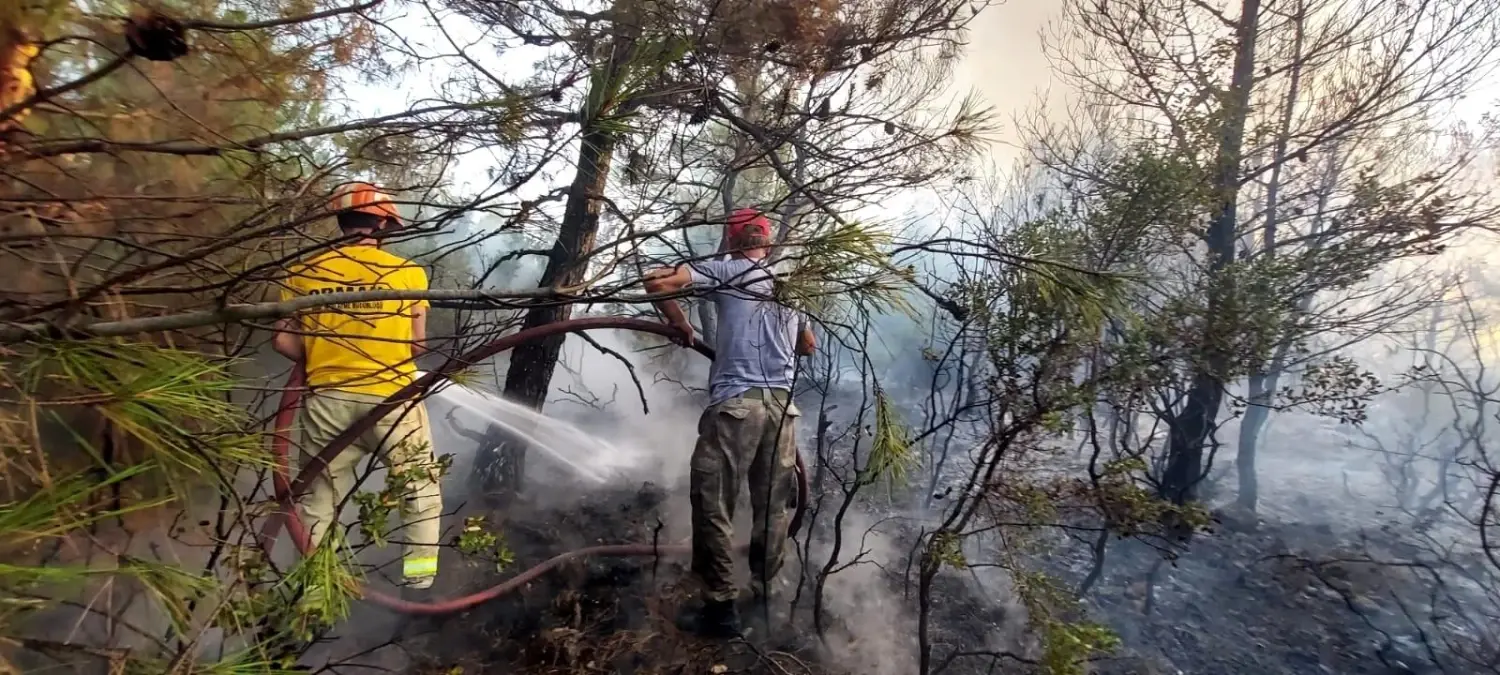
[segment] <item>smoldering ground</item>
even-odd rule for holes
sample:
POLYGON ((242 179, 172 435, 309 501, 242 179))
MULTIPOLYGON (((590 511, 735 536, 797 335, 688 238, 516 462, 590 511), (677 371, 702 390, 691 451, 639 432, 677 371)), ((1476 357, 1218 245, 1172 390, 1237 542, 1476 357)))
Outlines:
MULTIPOLYGON (((1452 602, 1434 594, 1427 580, 1388 574, 1390 567, 1354 564, 1310 566, 1302 562, 1375 553, 1383 560, 1421 559, 1409 549, 1414 526, 1390 508, 1390 484, 1370 454, 1347 446, 1348 429, 1306 414, 1282 413, 1266 432, 1261 465, 1264 507, 1256 528, 1223 527, 1196 539, 1175 565, 1162 566, 1148 589, 1144 581, 1161 554, 1146 546, 1117 541, 1108 552, 1104 575, 1085 599, 1087 609, 1119 632, 1126 642, 1120 656, 1095 665, 1105 673, 1445 672, 1422 665, 1439 629, 1459 636, 1470 627, 1410 620, 1446 611, 1452 602)), ((865 495, 839 529, 841 550, 825 586, 825 640, 796 639, 811 633, 811 584, 830 559, 838 491, 824 491, 824 504, 804 532, 781 577, 798 600, 790 638, 733 647, 687 638, 671 622, 676 610, 692 593, 682 557, 583 560, 543 576, 514 594, 451 616, 402 618, 365 602, 302 662, 336 672, 365 672, 372 667, 411 672, 617 672, 650 673, 683 666, 773 669, 767 660, 795 657, 813 668, 835 672, 902 675, 916 671, 914 601, 905 582, 917 535, 931 513, 879 494, 865 495)), ((429 402, 438 452, 455 456, 445 482, 445 539, 451 544, 467 515, 485 515, 515 556, 503 571, 492 560, 443 551, 443 574, 434 595, 447 598, 488 586, 562 551, 602 543, 675 543, 687 538, 686 475, 707 363, 694 354, 626 334, 598 333, 591 336, 612 354, 570 337, 547 411, 602 442, 557 449, 575 464, 593 459, 617 469, 608 485, 580 479, 539 451, 529 458, 531 482, 526 498, 501 511, 482 507, 467 490, 475 446, 448 422, 449 417, 471 430, 487 423, 483 415, 453 409, 442 395, 429 402), (650 407, 640 405, 637 380, 650 407)), ((934 642, 975 654, 944 672, 1025 671, 1028 665, 999 655, 1035 656, 1025 617, 1011 596, 1010 579, 976 538, 965 570, 946 570, 937 578, 934 642)), ((1075 582, 1091 567, 1086 545, 1064 539, 1031 562, 1075 582)), ((389 592, 394 546, 361 550, 366 583, 389 592)), ((102 629, 72 613, 55 621, 53 635, 82 640, 102 629)), ((930 375, 908 363, 888 374, 887 384, 920 393, 930 375)), ((800 428, 804 455, 815 464, 816 391, 800 428)), ((914 328, 908 336, 892 329, 882 335, 892 353, 916 353, 922 340, 914 328)), ((863 399, 853 382, 829 394, 847 414, 863 399)), ((148 627, 152 618, 135 611, 131 621, 148 627)), ((207 549, 183 548, 172 554, 185 558, 207 549)), ((741 506, 740 532, 747 532, 748 509, 741 506)), ((1394 401, 1385 419, 1411 405, 1394 401)), ((1467 672, 1446 656, 1447 672, 1467 672)), ((365 486, 380 485, 378 469, 365 486)), ((1380 422, 1367 430, 1388 434, 1380 422)), ((1233 437, 1233 421, 1220 434, 1233 437)), ((1216 507, 1228 497, 1209 496, 1216 507)), ((283 540, 277 555, 290 556, 283 540)))
MULTIPOLYGON (((903 675, 916 669, 914 622, 899 580, 910 543, 901 525, 911 518, 890 519, 857 511, 840 521, 841 548, 830 573, 825 572, 833 546, 832 510, 825 510, 789 547, 772 634, 738 647, 699 641, 682 634, 672 620, 694 593, 683 555, 582 560, 543 576, 513 594, 453 615, 422 618, 401 618, 366 603, 361 605, 307 663, 351 672, 367 667, 442 672, 457 666, 468 672, 583 672, 600 668, 616 672, 660 673, 685 664, 724 665, 738 670, 775 669, 766 659, 794 658, 823 671, 903 675), (820 605, 827 618, 824 641, 808 639, 815 576, 826 574, 820 605)), ((501 508, 488 507, 470 491, 476 446, 471 431, 507 418, 475 396, 438 394, 427 401, 438 453, 453 455, 452 468, 444 480, 445 540, 450 543, 467 516, 483 515, 514 558, 498 571, 493 559, 467 558, 447 547, 434 596, 450 597, 478 591, 564 551, 602 544, 633 543, 663 546, 686 543, 688 536, 687 468, 702 404, 699 389, 706 380, 707 361, 679 349, 626 334, 603 332, 569 339, 547 408, 548 418, 573 425, 575 445, 528 452, 526 494, 501 508)), ((374 568, 392 561, 393 549, 364 554, 370 585, 389 588, 374 568)), ((947 592, 970 597, 965 606, 1004 606, 1004 598, 984 599, 963 580, 947 592)), ((748 496, 742 491, 736 520, 741 539, 750 531, 748 496)), ((799 429, 806 450, 812 429, 805 415, 799 429)), ((986 614, 990 631, 1005 612, 986 614)), ((378 486, 378 470, 367 479, 378 486)))
MULTIPOLYGON (((1109 544, 1100 578, 1083 598, 1090 614, 1107 622, 1124 640, 1120 657, 1100 663, 1104 673, 1367 673, 1373 675, 1488 672, 1494 653, 1495 576, 1481 561, 1476 533, 1458 518, 1427 519, 1398 505, 1383 454, 1359 447, 1365 436, 1354 428, 1307 413, 1282 412, 1265 431, 1259 454, 1261 505, 1254 520, 1234 511, 1233 449, 1220 449, 1212 488, 1204 493, 1221 520, 1164 564, 1160 548, 1118 539, 1109 544)), ((1046 568, 1076 586, 1095 568, 1090 539, 1058 543, 1044 563, 1046 568)), ((1394 397, 1378 402, 1366 432, 1389 435, 1410 402, 1394 397)), ((1427 491, 1437 486, 1430 466, 1421 481, 1427 491)), ((1236 425, 1232 420, 1219 434, 1233 439, 1236 425)))

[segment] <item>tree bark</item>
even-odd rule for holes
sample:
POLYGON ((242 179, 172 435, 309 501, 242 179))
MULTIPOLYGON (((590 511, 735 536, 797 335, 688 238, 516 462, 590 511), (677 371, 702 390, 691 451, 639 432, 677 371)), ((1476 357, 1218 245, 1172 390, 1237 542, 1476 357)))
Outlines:
MULTIPOLYGON (((1240 427, 1236 458, 1238 480, 1237 507, 1253 514, 1258 504, 1258 480, 1256 464, 1259 437, 1272 412, 1269 404, 1278 385, 1290 343, 1284 338, 1277 346, 1274 358, 1268 368, 1250 376, 1246 414, 1240 427)), ((1302 76, 1302 53, 1305 34, 1305 8, 1299 1, 1288 90, 1272 158, 1273 165, 1266 194, 1266 210, 1262 241, 1262 255, 1276 256, 1279 197, 1282 177, 1302 76)))
MULTIPOLYGON (((1237 506, 1241 509, 1252 513, 1256 510, 1258 502, 1258 480, 1256 465, 1256 458, 1259 437, 1272 411, 1269 405, 1279 382, 1282 366, 1279 362, 1274 364, 1264 372, 1252 375, 1249 381, 1248 406, 1240 427, 1236 459, 1238 481, 1237 506)), ((1278 352, 1286 351, 1278 346, 1278 352)))
MULTIPOLYGON (((557 238, 547 257, 547 262, 539 282, 541 288, 567 288, 580 283, 586 278, 588 255, 594 250, 602 206, 601 198, 607 185, 617 137, 614 131, 596 124, 599 118, 609 112, 608 91, 624 72, 635 40, 631 37, 619 33, 614 37, 606 75, 596 80, 592 86, 606 88, 605 92, 591 92, 586 101, 605 101, 598 110, 585 110, 585 130, 581 136, 576 172, 569 188, 564 214, 557 238)), ((506 397, 539 410, 543 408, 566 335, 523 343, 512 351, 504 391, 506 397)), ((495 488, 511 494, 521 491, 527 446, 517 438, 504 449, 509 454, 503 484, 495 488)), ((569 319, 573 310, 571 303, 531 308, 524 318, 521 330, 569 319)), ((629 108, 628 102, 617 107, 629 108)))
MULTIPOLYGON (((578 169, 569 191, 568 199, 558 237, 551 250, 540 281, 541 287, 567 287, 583 282, 587 266, 583 258, 593 249, 598 228, 601 203, 597 198, 605 188, 616 138, 611 133, 593 130, 583 135, 578 162, 578 169)), ((506 396, 540 409, 544 403, 564 338, 559 336, 545 340, 532 341, 517 347, 513 352, 505 386, 506 396)), ((572 305, 560 304, 530 309, 524 320, 522 329, 568 319, 572 313, 572 305)))
POLYGON ((931 675, 933 671, 932 653, 933 647, 930 628, 932 608, 933 581, 942 564, 931 559, 930 544, 928 548, 924 549, 920 566, 918 594, 918 617, 919 675, 931 675))
POLYGON ((1236 247, 1237 207, 1241 174, 1242 148, 1254 78, 1255 53, 1259 26, 1260 0, 1243 0, 1237 31, 1237 53, 1226 104, 1227 108, 1218 148, 1214 182, 1218 203, 1206 236, 1210 259, 1209 275, 1208 329, 1205 335, 1205 360, 1196 367, 1184 408, 1170 420, 1168 459, 1160 484, 1161 496, 1178 504, 1193 501, 1203 474, 1204 446, 1218 415, 1223 395, 1222 375, 1230 358, 1224 342, 1228 337, 1221 313, 1230 290, 1228 276, 1222 272, 1233 262, 1236 247))

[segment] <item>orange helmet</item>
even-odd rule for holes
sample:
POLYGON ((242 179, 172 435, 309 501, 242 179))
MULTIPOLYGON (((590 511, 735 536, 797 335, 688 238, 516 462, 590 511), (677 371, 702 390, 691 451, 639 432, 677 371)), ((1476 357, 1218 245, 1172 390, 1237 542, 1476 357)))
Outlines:
POLYGON ((403 224, 400 215, 390 195, 365 182, 352 182, 338 186, 335 191, 330 208, 335 214, 350 211, 380 216, 394 220, 397 226, 403 224))

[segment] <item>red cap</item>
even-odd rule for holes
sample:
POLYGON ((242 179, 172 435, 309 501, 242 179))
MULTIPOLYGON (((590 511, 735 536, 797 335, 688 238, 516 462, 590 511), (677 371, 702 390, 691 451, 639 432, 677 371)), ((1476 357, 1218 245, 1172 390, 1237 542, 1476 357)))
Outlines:
POLYGON ((729 239, 734 240, 749 232, 755 232, 763 236, 770 237, 772 228, 770 221, 756 209, 750 208, 745 208, 734 211, 729 217, 726 226, 726 232, 729 239))

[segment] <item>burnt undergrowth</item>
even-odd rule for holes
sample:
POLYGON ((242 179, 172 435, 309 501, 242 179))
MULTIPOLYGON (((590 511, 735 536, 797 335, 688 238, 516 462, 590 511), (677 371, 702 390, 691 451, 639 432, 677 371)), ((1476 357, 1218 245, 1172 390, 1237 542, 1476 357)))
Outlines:
MULTIPOLYGON (((681 527, 669 527, 673 515, 680 518, 687 497, 653 484, 598 489, 562 500, 544 490, 501 506, 467 506, 444 520, 483 514, 503 537, 511 559, 498 570, 494 559, 444 552, 442 573, 432 598, 452 598, 500 583, 560 553, 601 544, 638 544, 658 554, 574 559, 507 595, 453 615, 395 618, 392 632, 377 635, 358 620, 342 634, 387 655, 361 660, 393 671, 450 675, 481 673, 563 674, 770 673, 903 673, 898 657, 914 649, 916 590, 904 562, 920 527, 883 526, 884 546, 875 546, 859 533, 845 559, 862 558, 835 574, 864 577, 859 593, 879 594, 878 602, 828 603, 821 639, 811 618, 813 580, 822 567, 823 542, 799 540, 787 555, 782 603, 743 641, 707 641, 684 633, 675 618, 695 601, 681 527), (897 665, 874 670, 848 657, 854 651, 889 653, 897 665)), ((1194 538, 1174 562, 1163 563, 1160 551, 1132 539, 1112 542, 1101 578, 1082 599, 1085 617, 1102 621, 1119 634, 1123 647, 1111 656, 1092 660, 1092 672, 1113 675, 1344 673, 1367 675, 1469 671, 1446 649, 1432 616, 1452 612, 1433 594, 1432 577, 1421 565, 1372 564, 1407 557, 1414 551, 1394 532, 1340 528, 1318 521, 1268 518, 1252 525, 1229 520, 1194 538)), ((1003 571, 976 558, 968 568, 946 569, 933 580, 931 632, 938 672, 958 675, 1038 672, 1036 645, 1003 571)), ((1091 558, 1083 547, 1059 545, 1029 563, 1075 586, 1091 569, 1091 558)), ((829 536, 828 514, 813 510, 809 529, 819 539, 829 536)), ((756 607, 742 608, 750 626, 756 607)))
MULTIPOLYGON (((1092 671, 1109 675, 1344 673, 1367 675, 1455 672, 1453 658, 1428 653, 1442 646, 1410 620, 1414 613, 1441 610, 1419 568, 1361 564, 1358 560, 1383 559, 1397 543, 1316 523, 1265 521, 1254 527, 1224 526, 1194 539, 1174 563, 1158 564, 1160 553, 1136 542, 1116 541, 1101 579, 1083 599, 1086 613, 1109 624, 1123 639, 1117 654, 1093 661, 1092 671)), ((770 673, 861 673, 813 633, 806 587, 796 594, 798 556, 791 552, 782 576, 795 603, 777 608, 771 628, 737 641, 704 641, 680 630, 675 617, 695 596, 684 554, 668 551, 659 554, 572 560, 506 596, 453 615, 403 618, 384 649, 400 651, 401 658, 382 660, 390 670, 435 675, 487 673, 564 674, 770 673)), ((598 544, 681 545, 663 522, 675 496, 656 485, 599 490, 567 505, 543 505, 524 499, 492 511, 515 558, 499 571, 492 560, 445 555, 443 574, 433 596, 443 598, 474 592, 507 579, 559 553, 598 544)), ((934 585, 934 643, 940 646, 941 673, 1034 673, 1023 616, 999 576, 978 565, 939 574, 934 585)), ((861 633, 862 615, 836 610, 828 623, 843 649, 888 649, 912 636, 861 633)), ((903 614, 913 600, 900 565, 874 559, 860 566, 887 594, 889 612, 903 614)), ((1063 579, 1076 580, 1088 572, 1089 559, 1080 549, 1059 546, 1038 562, 1063 579)))
MULTIPOLYGON (((811 618, 811 583, 798 584, 798 570, 806 568, 806 541, 789 548, 778 591, 769 607, 749 602, 748 583, 740 609, 748 632, 743 640, 710 641, 688 634, 676 624, 680 612, 695 605, 696 590, 680 547, 687 540, 669 535, 668 512, 681 497, 653 484, 595 491, 562 505, 524 497, 502 507, 465 507, 458 516, 485 513, 503 535, 512 560, 498 570, 493 559, 443 554, 443 569, 430 597, 444 599, 476 592, 510 578, 562 552, 603 544, 641 544, 665 549, 658 554, 573 559, 509 594, 458 613, 434 616, 397 617, 368 604, 339 638, 353 657, 338 659, 340 665, 433 675, 489 673, 562 674, 607 673, 642 675, 681 673, 796 675, 870 672, 867 660, 855 666, 849 653, 899 653, 912 636, 874 628, 870 607, 880 607, 880 626, 905 626, 906 604, 915 602, 903 585, 903 566, 876 559, 839 570, 841 575, 859 575, 868 580, 860 592, 879 594, 878 604, 863 596, 856 605, 828 604, 827 640, 818 639, 811 618), (375 627, 369 613, 380 613, 388 622, 375 627)), ((973 644, 993 633, 1013 631, 1003 598, 992 597, 964 574, 941 577, 933 591, 940 605, 934 630, 941 644, 973 644)), ((991 659, 982 654, 951 661, 943 672, 959 674, 991 672, 991 659)), ((881 664, 879 672, 902 672, 899 665, 881 664)))
MULTIPOLYGON (((1465 660, 1453 639, 1463 628, 1454 621, 1463 615, 1464 592, 1444 581, 1454 576, 1439 563, 1391 555, 1410 546, 1397 536, 1377 529, 1355 531, 1315 522, 1269 521, 1250 526, 1230 522, 1194 540, 1186 552, 1166 563, 1158 551, 1134 542, 1117 542, 1104 575, 1085 600, 1088 610, 1120 634, 1124 647, 1117 657, 1097 662, 1100 672, 1122 675, 1334 673, 1356 675, 1394 675, 1489 672, 1465 660)), ((1049 565, 1062 576, 1081 579, 1090 566, 1085 553, 1058 555, 1049 565)))
POLYGON ((568 550, 603 544, 643 544, 663 550, 640 555, 584 558, 570 561, 503 597, 456 614, 408 620, 401 643, 416 673, 526 673, 549 674, 616 673, 639 675, 674 673, 757 673, 818 672, 815 655, 768 648, 763 641, 706 642, 684 632, 675 623, 680 610, 691 605, 695 590, 688 581, 687 557, 670 548, 682 544, 668 536, 664 523, 667 491, 647 483, 639 487, 598 491, 566 507, 543 506, 523 498, 494 511, 514 560, 497 571, 493 560, 452 559, 436 592, 448 595, 476 592, 568 550))

